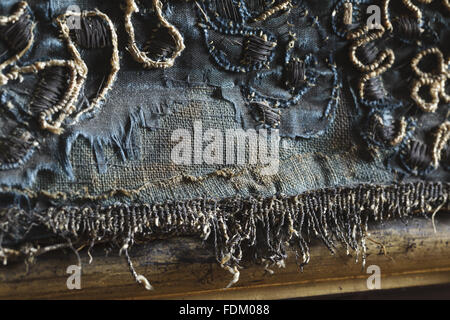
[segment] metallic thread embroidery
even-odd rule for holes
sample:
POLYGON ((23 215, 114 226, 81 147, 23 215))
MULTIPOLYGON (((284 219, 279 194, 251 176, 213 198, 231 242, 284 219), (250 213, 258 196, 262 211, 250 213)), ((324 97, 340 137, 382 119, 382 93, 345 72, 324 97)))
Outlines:
POLYGON ((263 13, 254 19, 254 21, 263 21, 265 20, 276 13, 280 11, 287 10, 292 6, 291 0, 287 0, 275 6, 274 6, 263 13))
POLYGON ((419 78, 414 81, 411 91, 411 97, 422 110, 426 112, 435 112, 437 109, 441 99, 446 103, 450 103, 450 96, 446 92, 446 82, 450 75, 448 68, 450 64, 450 56, 446 61, 443 54, 436 46, 422 51, 413 58, 411 63, 411 67, 415 73, 419 78), (425 57, 434 55, 437 59, 437 67, 430 72, 426 72, 422 71, 419 65, 425 57), (431 101, 427 101, 420 96, 420 90, 425 86, 429 86, 429 93, 431 97, 431 101))
POLYGON ((437 168, 439 165, 439 163, 442 158, 442 154, 446 147, 450 139, 450 121, 447 121, 440 125, 435 134, 435 138, 433 143, 432 146, 432 161, 434 167, 437 168))
MULTIPOLYGON (((366 34, 363 38, 357 40, 350 46, 350 59, 354 66, 363 73, 359 86, 359 95, 362 100, 366 100, 367 84, 369 81, 369 91, 376 92, 381 89, 373 90, 374 78, 378 78, 382 74, 391 68, 395 60, 395 55, 392 49, 387 49, 382 52, 375 58, 375 52, 378 51, 374 46, 369 47, 365 49, 366 57, 366 63, 361 62, 356 55, 357 50, 362 47, 367 46, 367 44, 381 38, 385 34, 385 29, 381 25, 381 29, 370 34, 366 34)), ((359 31, 355 33, 349 32, 349 39, 356 39, 360 37, 359 31)), ((381 86, 381 80, 377 80, 377 86, 381 86)), ((373 95, 378 99, 380 94, 373 95)))
POLYGON ((9 78, 2 73, 4 69, 20 60, 28 51, 32 46, 34 42, 34 31, 36 24, 31 21, 30 16, 26 14, 29 9, 28 5, 24 0, 18 3, 15 13, 9 16, 0 16, 0 38, 8 43, 9 46, 16 54, 0 64, 0 86, 7 84, 9 78))
MULTIPOLYGON (((41 111, 39 115, 39 122, 42 129, 50 131, 56 134, 61 134, 63 131, 62 124, 69 116, 73 116, 73 123, 78 122, 82 116, 91 112, 99 108, 100 104, 104 101, 108 92, 112 87, 120 68, 118 46, 118 40, 114 25, 108 16, 98 11, 88 11, 81 13, 65 13, 57 18, 56 22, 62 34, 62 38, 66 43, 69 52, 73 59, 71 60, 53 60, 42 62, 36 62, 32 64, 21 67, 13 67, 10 73, 5 76, 9 80, 21 80, 23 74, 42 72, 48 68, 61 67, 68 69, 69 79, 67 89, 62 97, 57 104, 53 104, 50 108, 41 111), (88 107, 76 112, 76 104, 79 98, 80 92, 84 84, 88 74, 88 69, 73 41, 71 35, 71 31, 66 23, 66 19, 73 16, 78 16, 83 19, 100 18, 106 22, 109 30, 112 48, 111 66, 111 70, 103 87, 95 98, 90 102, 88 107)), ((93 45, 97 46, 102 44, 91 42, 81 43, 83 46, 88 45, 93 45)), ((80 32, 89 32, 90 28, 80 32)))
POLYGON ((0 154, 0 170, 8 170, 15 169, 19 167, 28 161, 35 151, 39 144, 35 139, 30 132, 22 128, 17 127, 6 137, 0 137, 0 150, 2 151, 0 154))
POLYGON ((127 0, 125 12, 125 28, 128 35, 128 50, 136 61, 142 64, 146 68, 167 68, 172 67, 176 58, 185 50, 184 40, 179 31, 171 24, 166 20, 162 13, 163 3, 159 0, 153 0, 153 8, 155 11, 162 27, 166 28, 173 39, 175 46, 172 54, 168 56, 164 54, 159 56, 159 60, 150 59, 147 54, 139 49, 136 43, 135 30, 132 21, 132 15, 140 11, 135 1, 136 0, 127 0))
POLYGON ((406 137, 409 124, 404 117, 397 121, 393 118, 392 114, 385 112, 383 113, 375 112, 368 116, 369 118, 366 132, 363 137, 369 142, 369 145, 375 145, 379 147, 395 147, 401 144, 401 143, 406 137))

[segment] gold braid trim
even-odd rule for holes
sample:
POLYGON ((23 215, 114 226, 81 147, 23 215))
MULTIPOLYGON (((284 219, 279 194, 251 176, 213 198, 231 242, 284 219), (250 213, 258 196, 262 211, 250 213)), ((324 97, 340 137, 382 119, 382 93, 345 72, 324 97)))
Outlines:
POLYGON ((21 1, 17 6, 17 10, 12 14, 8 16, 0 16, 0 26, 4 26, 10 23, 15 23, 25 12, 28 7, 28 3, 25 1, 21 1))
MULTIPOLYGON (((382 6, 383 12, 383 18, 384 24, 386 28, 389 32, 393 30, 393 26, 390 20, 389 15, 389 10, 390 0, 383 0, 382 6)), ((417 6, 412 3, 412 0, 402 0, 403 3, 406 7, 408 9, 412 12, 417 20, 421 21, 423 16, 422 11, 417 6)), ((425 4, 429 4, 433 2, 433 0, 416 0, 417 2, 425 4)), ((444 4, 444 5, 448 4, 449 0, 443 0, 444 4)), ((450 6, 449 9, 450 11, 450 6)))
POLYGON ((445 60, 443 53, 436 47, 433 47, 420 52, 411 60, 411 67, 419 78, 414 81, 411 91, 411 97, 422 110, 426 112, 435 112, 437 109, 441 98, 445 103, 450 103, 450 96, 445 91, 445 85, 450 75, 448 68, 450 61, 450 59, 445 60), (427 72, 422 71, 419 67, 421 60, 429 55, 435 55, 438 59, 438 64, 437 73, 427 72), (429 86, 430 88, 429 92, 431 96, 431 101, 426 101, 419 95, 420 89, 424 86, 429 86))
POLYGON ((372 72, 380 68, 380 67, 385 60, 393 61, 395 59, 395 55, 393 51, 389 49, 384 51, 380 53, 375 61, 369 65, 366 65, 359 60, 356 53, 359 48, 364 46, 373 41, 380 39, 384 35, 385 31, 384 27, 381 26, 381 29, 371 33, 371 34, 364 37, 355 41, 351 46, 350 53, 350 57, 351 61, 360 71, 365 72, 372 72))
POLYGON ((380 53, 375 61, 369 65, 363 64, 357 57, 356 53, 359 48, 364 46, 371 42, 382 38, 386 30, 383 26, 369 35, 370 29, 366 26, 348 33, 348 39, 355 40, 353 44, 350 47, 350 60, 358 70, 364 73, 359 84, 359 95, 361 99, 365 99, 365 87, 368 80, 379 76, 391 68, 395 61, 395 55, 392 49, 387 49, 380 53))
MULTIPOLYGON (((422 19, 422 13, 420 9, 415 5, 413 4, 411 0, 402 0, 403 4, 412 12, 417 20, 421 21, 422 19)), ((419 2, 426 3, 422 1, 421 1, 419 2)))
POLYGON ((185 50, 184 40, 179 31, 165 19, 162 13, 162 2, 159 0, 153 0, 153 5, 161 25, 167 28, 172 37, 175 42, 176 49, 171 58, 164 61, 156 61, 151 59, 137 47, 134 28, 132 21, 132 15, 140 11, 134 0, 127 0, 125 12, 125 29, 128 35, 128 50, 136 61, 142 64, 146 68, 167 68, 172 67, 176 58, 185 50))
POLYGON ((439 81, 435 81, 434 79, 424 78, 416 79, 413 84, 411 93, 411 97, 423 111, 428 112, 434 112, 437 110, 440 99, 439 98, 439 94, 441 90, 441 86, 439 81), (429 86, 430 88, 429 92, 431 96, 431 101, 425 101, 419 94, 420 89, 424 86, 429 86))
MULTIPOLYGON (((103 19, 107 23, 110 33, 111 37, 112 53, 110 61, 111 66, 111 70, 109 74, 105 84, 101 90, 95 98, 90 102, 90 106, 76 114, 74 118, 75 122, 79 121, 80 117, 84 114, 88 113, 97 108, 100 104, 106 100, 106 96, 108 92, 112 89, 114 82, 116 81, 117 75, 120 69, 120 60, 118 44, 118 36, 115 28, 113 23, 107 15, 97 10, 95 11, 85 12, 83 16, 97 16, 103 19)), ((80 56, 77 51, 77 56, 80 56)))
POLYGON ((450 139, 450 121, 447 121, 440 125, 435 135, 435 139, 432 148, 432 158, 434 168, 438 167, 440 161, 442 156, 442 152, 445 148, 450 139))
POLYGON ((63 131, 61 127, 62 122, 66 119, 66 117, 75 111, 75 103, 85 78, 80 75, 80 66, 76 64, 76 62, 72 60, 53 60, 45 62, 39 62, 19 68, 14 68, 10 74, 8 75, 11 80, 22 79, 22 74, 37 73, 51 67, 65 67, 69 69, 69 84, 64 96, 58 104, 43 112, 39 116, 39 121, 42 129, 49 131, 56 134, 61 134, 63 131), (53 122, 48 120, 58 113, 60 114, 57 120, 53 122))
POLYGON ((440 79, 444 73, 447 73, 447 67, 445 59, 443 54, 437 47, 433 47, 422 51, 417 54, 411 61, 411 66, 413 70, 418 76, 423 78, 440 79), (429 55, 435 55, 438 59, 438 70, 439 74, 434 74, 430 72, 423 72, 418 66, 422 59, 429 55))
MULTIPOLYGON (((377 77, 381 75, 391 68, 394 63, 395 59, 395 57, 393 54, 389 54, 389 58, 384 65, 377 69, 368 73, 363 75, 360 81, 359 88, 359 93, 361 98, 364 99, 365 97, 365 88, 367 81, 373 78, 377 77)), ((393 50, 388 49, 391 51, 393 50)))
POLYGON ((390 0, 383 0, 383 20, 386 30, 391 31, 393 30, 393 26, 390 20, 389 13, 389 8, 390 0))
POLYGON ((254 22, 259 21, 264 21, 271 16, 276 13, 280 11, 285 10, 291 7, 292 7, 291 0, 286 0, 286 1, 275 6, 269 9, 254 19, 253 20, 254 22))
POLYGON ((8 80, 22 80, 22 74, 37 73, 47 68, 56 67, 65 67, 69 69, 69 80, 68 87, 61 101, 56 105, 46 110, 39 115, 39 122, 42 129, 47 130, 55 134, 61 134, 63 131, 62 125, 64 121, 76 111, 76 104, 79 98, 80 91, 85 83, 88 73, 88 69, 73 41, 70 36, 70 30, 66 22, 67 17, 71 16, 88 17, 97 16, 105 20, 108 24, 111 35, 111 41, 113 50, 111 61, 111 71, 103 88, 90 104, 88 108, 81 110, 74 118, 74 124, 78 121, 82 115, 93 110, 98 107, 105 98, 107 93, 112 87, 116 79, 120 66, 117 34, 113 24, 109 17, 97 10, 80 13, 70 12, 63 14, 55 20, 62 34, 62 37, 66 43, 69 53, 72 57, 72 60, 53 60, 42 62, 38 62, 22 67, 16 67, 12 69, 10 73, 3 77, 8 80), (59 114, 56 119, 52 118, 59 114))
POLYGON ((391 146, 396 146, 400 144, 404 139, 406 136, 407 132, 407 128, 408 124, 404 117, 402 117, 400 121, 400 127, 397 136, 390 142, 391 146))
MULTIPOLYGON (((33 23, 31 30, 31 36, 29 41, 24 49, 20 52, 16 54, 0 64, 0 86, 6 85, 9 80, 7 75, 4 75, 2 71, 9 66, 15 63, 21 59, 32 46, 35 39, 34 34, 34 30, 36 26, 36 23, 33 23)), ((27 2, 21 1, 18 6, 17 10, 12 15, 8 16, 0 16, 0 26, 6 25, 10 23, 15 23, 25 13, 28 6, 27 2)))

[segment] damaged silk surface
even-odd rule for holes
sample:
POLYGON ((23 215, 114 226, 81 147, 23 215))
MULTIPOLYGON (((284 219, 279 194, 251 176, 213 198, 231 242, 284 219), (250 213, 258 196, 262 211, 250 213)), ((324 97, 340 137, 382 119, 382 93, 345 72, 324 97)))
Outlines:
POLYGON ((440 208, 448 208, 450 155, 449 90, 450 37, 448 0, 423 3, 380 1, 240 1, 236 0, 160 1, 8 1, 0 3, 0 36, 5 54, 1 57, 0 180, 3 201, 0 216, 0 257, 31 256, 30 245, 38 246, 43 235, 59 243, 114 241, 122 248, 135 279, 150 288, 148 280, 135 272, 128 251, 135 239, 194 234, 214 243, 218 262, 238 279, 240 260, 250 257, 282 266, 288 242, 298 250, 302 265, 309 261, 308 238, 318 237, 333 251, 338 242, 364 255, 367 221, 406 217, 413 212, 431 213, 440 208), (279 157, 274 175, 263 174, 261 164, 233 164, 215 163, 175 164, 170 157, 177 142, 172 139, 174 130, 186 129, 193 134, 201 122, 201 133, 213 128, 225 134, 228 129, 266 130, 281 137, 276 147, 279 157), (367 28, 367 8, 374 4, 381 8, 381 27, 371 30, 367 28), (67 13, 75 3, 81 10, 80 15, 67 13), (71 29, 79 21, 79 31, 71 29))

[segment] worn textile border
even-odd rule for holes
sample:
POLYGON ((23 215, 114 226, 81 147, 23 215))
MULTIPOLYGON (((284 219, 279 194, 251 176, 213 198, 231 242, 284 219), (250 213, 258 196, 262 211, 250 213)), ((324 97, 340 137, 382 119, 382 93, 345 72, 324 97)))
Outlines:
MULTIPOLYGON (((136 280, 151 288, 146 279, 135 272, 128 251, 135 240, 148 241, 155 238, 194 235, 213 242, 217 261, 234 275, 231 285, 238 281, 240 263, 244 260, 253 260, 266 263, 266 267, 273 265, 283 266, 289 246, 301 257, 301 267, 310 261, 309 242, 314 238, 318 238, 334 253, 337 244, 343 244, 349 251, 353 249, 365 264, 366 240, 369 221, 381 222, 393 218, 403 218, 419 214, 433 214, 442 209, 449 209, 450 183, 430 182, 417 182, 404 184, 382 185, 365 185, 317 190, 290 197, 278 196, 267 198, 231 198, 220 200, 199 199, 161 204, 137 204, 129 205, 122 203, 110 206, 53 206, 41 211, 36 209, 29 211, 14 207, 0 211, 0 238, 19 238, 24 236, 31 226, 45 228, 53 236, 67 242, 69 247, 77 243, 113 242, 118 243, 125 254, 132 273, 136 280)), ((24 256, 29 259, 53 249, 60 249, 59 245, 36 249, 28 244, 17 248, 2 248, 0 243, 0 256, 6 261, 9 256, 24 256)))

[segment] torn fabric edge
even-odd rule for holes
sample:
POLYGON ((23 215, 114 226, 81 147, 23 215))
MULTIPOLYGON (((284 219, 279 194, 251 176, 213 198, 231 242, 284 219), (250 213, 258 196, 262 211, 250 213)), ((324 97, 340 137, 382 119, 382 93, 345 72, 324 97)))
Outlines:
MULTIPOLYGON (((137 282, 144 282, 142 276, 137 274, 132 266, 128 251, 136 239, 140 242, 154 239, 181 236, 198 236, 213 243, 216 259, 220 265, 234 275, 230 285, 238 281, 240 264, 245 260, 266 263, 266 267, 273 265, 282 267, 287 256, 287 248, 294 249, 302 267, 310 261, 310 243, 313 238, 320 239, 333 254, 339 244, 356 253, 356 259, 361 258, 364 266, 366 259, 366 240, 369 220, 381 223, 386 220, 398 218, 403 219, 414 215, 433 214, 440 210, 449 210, 450 183, 415 182, 406 184, 380 185, 365 185, 317 190, 290 197, 278 196, 267 198, 230 198, 221 200, 203 199, 157 204, 131 204, 119 203, 109 206, 92 205, 76 206, 51 206, 45 209, 22 210, 18 206, 0 210, 0 238, 4 241, 0 245, 0 257, 7 263, 8 258, 21 256, 31 260, 41 253, 49 251, 44 248, 29 246, 30 225, 46 233, 56 243, 92 244, 102 242, 112 242, 120 245, 125 252, 131 271, 137 282)), ((34 245, 39 245, 39 241, 33 241, 34 245)))
POLYGON ((98 167, 99 173, 105 173, 107 168, 102 155, 104 147, 109 146, 114 146, 118 148, 121 157, 123 161, 134 159, 139 155, 139 145, 135 145, 136 135, 136 130, 140 127, 152 130, 158 128, 160 119, 174 110, 169 103, 160 103, 160 104, 144 107, 128 108, 119 113, 115 113, 115 119, 109 123, 107 128, 92 124, 92 121, 98 121, 96 118, 88 120, 83 124, 69 129, 61 136, 47 137, 47 144, 35 153, 24 167, 6 171, 0 171, 0 177, 1 185, 6 187, 19 186, 23 188, 32 186, 37 178, 38 173, 44 170, 48 170, 56 174, 65 173, 73 182, 75 179, 70 158, 73 144, 80 136, 86 138, 89 142, 93 150, 98 167), (42 157, 45 157, 44 161, 42 161, 42 157), (40 157, 41 161, 36 160, 40 157))

